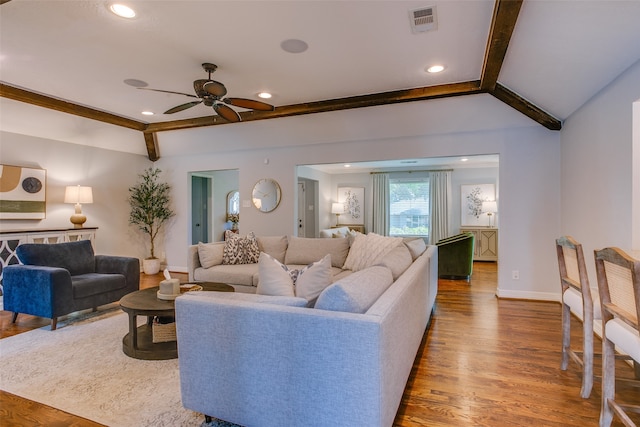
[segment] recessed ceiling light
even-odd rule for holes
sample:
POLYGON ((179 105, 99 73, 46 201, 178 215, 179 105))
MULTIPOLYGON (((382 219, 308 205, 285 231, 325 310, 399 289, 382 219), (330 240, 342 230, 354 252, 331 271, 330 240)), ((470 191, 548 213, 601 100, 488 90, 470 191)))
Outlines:
POLYGON ((281 48, 285 51, 291 53, 302 53, 308 49, 308 44, 302 40, 296 39, 288 39, 281 42, 281 48))
POLYGON ((461 158, 460 161, 465 162, 469 160, 468 158, 461 158))
POLYGON ((110 10, 115 14, 121 17, 126 18, 132 18, 136 16, 136 14, 134 10, 127 6, 122 4, 115 3, 110 6, 110 10))
POLYGON ((344 167, 346 168, 350 168, 351 166, 351 164, 345 164, 344 167))
POLYGON ((268 99, 272 97, 272 94, 267 92, 261 92, 257 94, 259 98, 268 99))
POLYGON ((142 111, 141 114, 143 115, 150 116, 154 115, 154 113, 150 111, 142 111))
POLYGON ((425 70, 429 73, 437 73, 441 72, 446 68, 442 65, 434 65, 429 67, 425 70))

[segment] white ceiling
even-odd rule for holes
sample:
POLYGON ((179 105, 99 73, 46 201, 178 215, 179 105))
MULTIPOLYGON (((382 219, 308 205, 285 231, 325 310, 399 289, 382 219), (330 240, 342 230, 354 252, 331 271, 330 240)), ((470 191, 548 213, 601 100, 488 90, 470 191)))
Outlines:
MULTIPOLYGON (((193 99, 186 96, 139 90, 124 83, 125 78, 147 81, 148 87, 193 94, 192 80, 208 77, 200 65, 211 61, 219 66, 213 77, 226 85, 230 96, 255 99, 258 92, 267 90, 275 94, 270 102, 278 106, 480 79, 494 5, 494 0, 452 1, 195 1, 177 0, 155 1, 121 1, 137 10, 137 17, 129 21, 109 13, 110 1, 14 0, 0 5, 0 79, 5 83, 140 121, 151 123, 212 115, 213 109, 200 105, 172 115, 162 115, 165 110, 193 99), (437 6, 438 30, 416 34, 410 32, 409 10, 432 5, 437 6), (310 49, 294 55, 281 50, 280 42, 292 38, 304 40, 310 49), (441 74, 429 75, 423 69, 434 63, 442 63, 448 68, 441 74), (156 112, 155 116, 141 116, 143 109, 156 112)), ((610 1, 549 1, 525 0, 498 81, 503 85, 563 121, 640 57, 640 0, 610 1)), ((141 133, 4 99, 0 99, 0 126, 2 130, 135 153, 147 154, 141 133)), ((250 123, 217 126, 229 132, 250 123)), ((498 108, 499 101, 489 101, 489 108, 498 108)), ((423 103, 444 103, 441 99, 423 103)))

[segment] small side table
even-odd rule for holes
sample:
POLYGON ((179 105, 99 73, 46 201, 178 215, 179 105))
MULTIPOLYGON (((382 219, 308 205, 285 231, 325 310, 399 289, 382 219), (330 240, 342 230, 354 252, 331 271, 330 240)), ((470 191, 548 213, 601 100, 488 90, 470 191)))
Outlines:
MULTIPOLYGON (((125 354, 133 358, 145 360, 163 360, 178 358, 177 342, 173 341, 154 343, 153 338, 152 323, 155 316, 166 316, 175 317, 175 300, 159 300, 156 295, 159 287, 154 287, 126 294, 120 301, 120 307, 129 315, 129 333, 123 337, 123 350, 125 354), (137 316, 147 316, 149 320, 143 325, 137 326, 137 316)), ((196 284, 201 285, 204 291, 212 291, 233 292, 234 288, 228 284, 208 282, 197 282, 196 284)))

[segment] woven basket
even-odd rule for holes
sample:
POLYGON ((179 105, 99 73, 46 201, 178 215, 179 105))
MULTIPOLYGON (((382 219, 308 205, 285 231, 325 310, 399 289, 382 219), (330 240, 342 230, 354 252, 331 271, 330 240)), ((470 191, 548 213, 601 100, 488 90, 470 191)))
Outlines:
POLYGON ((168 342, 177 340, 176 335, 176 322, 166 323, 160 323, 158 319, 159 318, 155 318, 152 324, 152 339, 153 343, 157 343, 168 342))

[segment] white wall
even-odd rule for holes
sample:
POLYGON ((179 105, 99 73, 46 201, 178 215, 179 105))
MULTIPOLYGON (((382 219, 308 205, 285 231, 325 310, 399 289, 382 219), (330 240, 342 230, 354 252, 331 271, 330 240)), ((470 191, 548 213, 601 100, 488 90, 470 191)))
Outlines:
MULTIPOLYGON (((261 235, 295 234, 295 226, 297 166, 307 164, 479 154, 500 154, 500 233, 499 294, 504 296, 549 299, 557 299, 559 292, 556 285, 556 261, 548 247, 559 232, 560 166, 560 134, 536 126, 527 128, 483 131, 453 134, 317 144, 303 144, 298 146, 244 150, 187 156, 162 157, 157 163, 164 170, 171 171, 176 206, 188 206, 187 176, 189 171, 239 168, 240 174, 242 233, 252 231, 261 235), (282 202, 276 210, 270 213, 260 213, 249 204, 248 196, 256 180, 266 177, 277 179, 282 189, 282 202), (510 272, 515 269, 520 270, 520 280, 512 281, 510 272)), ((167 259, 172 269, 178 270, 186 268, 186 247, 188 243, 188 208, 178 211, 175 223, 167 234, 167 259)), ((335 195, 332 189, 320 189, 320 198, 328 204, 335 195)), ((316 179, 307 173, 306 178, 316 179)), ((339 183, 352 184, 350 180, 339 183)))
POLYGON ((6 132, 0 132, 0 159, 3 164, 46 169, 46 220, 0 220, 0 231, 23 229, 29 230, 47 228, 74 228, 68 219, 74 212, 73 205, 63 203, 65 186, 79 184, 93 187, 94 203, 82 205, 82 211, 88 217, 85 226, 99 227, 95 247, 96 253, 130 256, 143 258, 147 255, 142 234, 128 224, 129 207, 127 202, 128 188, 136 182, 137 175, 152 164, 146 157, 134 154, 119 152, 6 132))
POLYGON ((587 103, 567 120, 561 133, 562 149, 562 212, 561 233, 572 236, 583 244, 591 286, 596 286, 595 266, 593 262, 593 250, 609 246, 617 246, 624 249, 640 249, 639 223, 640 209, 639 192, 640 168, 637 156, 639 142, 633 143, 633 103, 640 98, 640 62, 637 62, 587 103))

